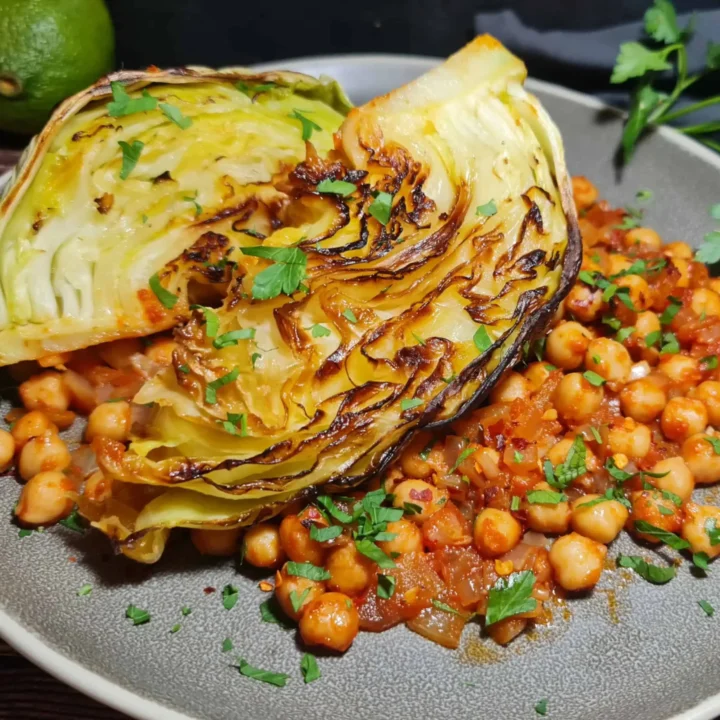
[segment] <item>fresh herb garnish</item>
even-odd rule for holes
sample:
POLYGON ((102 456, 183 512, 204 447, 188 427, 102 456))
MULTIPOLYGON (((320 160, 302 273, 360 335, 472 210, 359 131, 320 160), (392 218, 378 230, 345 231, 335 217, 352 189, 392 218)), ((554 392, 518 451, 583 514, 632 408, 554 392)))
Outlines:
POLYGON ((313 524, 310 529, 310 538, 318 542, 326 542, 336 538, 342 534, 342 526, 334 525, 326 527, 318 527, 317 525, 313 524))
POLYGON ((386 192, 378 192, 374 194, 374 199, 370 206, 368 211, 370 215, 380 222, 381 224, 386 225, 389 221, 391 216, 393 196, 386 192))
POLYGON ((532 571, 524 571, 510 574, 507 578, 500 578, 489 591, 485 620, 488 626, 512 616, 533 611, 537 605, 537 601, 531 597, 536 577, 532 571))
POLYGON ((310 592, 310 588, 308 587, 299 594, 294 590, 290 591, 289 597, 293 610, 297 613, 303 606, 310 592))
POLYGON ((682 301, 674 296, 668 296, 668 305, 660 316, 660 323, 663 325, 669 325, 682 307, 682 301))
POLYGON ((510 507, 511 511, 518 511, 520 508, 520 497, 518 496, 512 496, 511 501, 510 507))
POLYGON ((620 554, 617 561, 620 567, 628 568, 633 570, 644 579, 654 584, 664 584, 675 578, 676 572, 674 567, 662 567, 650 564, 642 558, 638 556, 621 555, 620 554))
POLYGON ((239 368, 235 368, 225 375, 209 383, 208 384, 205 391, 205 400, 207 404, 215 404, 217 401, 217 390, 225 385, 226 385, 235 381, 239 375, 239 368))
POLYGON ((274 298, 281 294, 291 295, 298 290, 306 276, 307 255, 297 247, 273 247, 260 246, 254 247, 239 248, 243 254, 271 260, 273 264, 255 276, 252 288, 252 298, 260 300, 265 300, 274 298))
POLYGON ((557 490, 564 490, 576 479, 587 472, 586 463, 586 447, 582 435, 577 435, 574 440, 563 463, 554 468, 549 460, 546 460, 543 467, 548 484, 557 490))
POLYGON ((288 575, 306 578, 318 582, 330 579, 331 575, 325 568, 319 567, 309 562, 300 563, 291 561, 286 564, 286 571, 288 575))
POLYGON ((720 455, 720 438, 709 436, 707 436, 703 439, 707 442, 712 446, 713 450, 716 455, 720 455))
POLYGON ((711 355, 701 358, 700 363, 704 365, 704 370, 712 370, 718 367, 718 355, 711 355))
POLYGON ((476 216, 481 216, 490 217, 494 216, 497 212, 497 208, 494 200, 487 201, 487 203, 477 206, 476 211, 476 216))
POLYGON ((394 595, 397 581, 395 577, 390 575, 378 574, 377 577, 378 582, 377 585, 377 596, 383 599, 389 599, 394 595))
POLYGON ((556 505, 569 499, 565 494, 547 490, 539 489, 541 490, 532 490, 528 492, 526 496, 529 503, 534 504, 539 504, 556 505))
POLYGON ((92 593, 92 586, 88 583, 86 583, 77 590, 76 595, 81 597, 88 596, 92 593))
POLYGON ((361 554, 367 557, 378 565, 381 569, 391 569, 396 567, 395 562, 378 546, 368 538, 355 539, 355 547, 361 554))
POLYGON ((583 373, 583 377, 593 386, 599 387, 605 384, 606 380, 596 372, 588 370, 583 373))
POLYGON ((237 603, 239 596, 238 588, 229 584, 222 589, 222 599, 223 607, 227 610, 233 609, 237 603))
POLYGON ((214 340, 213 345, 216 349, 220 349, 237 345, 239 340, 245 340, 254 339, 256 332, 255 328, 242 328, 224 333, 214 340))
POLYGON ((340 195, 344 197, 349 196, 357 190, 357 186, 349 182, 330 179, 326 179, 317 184, 317 190, 319 193, 340 195))
POLYGON ((130 604, 126 610, 126 617, 132 620, 134 626, 145 624, 149 622, 151 618, 150 613, 131 604, 130 604))
POLYGON ((191 309, 198 310, 203 314, 205 321, 205 333, 208 338, 215 338, 219 328, 219 318, 213 309, 200 305, 191 305, 191 309))
POLYGON ((654 538, 660 541, 678 551, 690 548, 690 543, 674 533, 665 530, 643 520, 637 520, 634 525, 637 531, 654 538))
POLYGON ((535 712, 539 715, 546 716, 548 711, 548 699, 542 699, 534 706, 535 712))
POLYGON ((401 410, 404 411, 410 410, 420 406, 424 404, 424 400, 418 398, 406 399, 401 400, 401 410))
POLYGON ((474 343, 478 350, 482 353, 489 349, 492 345, 492 341, 485 326, 480 326, 474 334, 473 339, 474 343))
POLYGON ((308 684, 320 678, 321 674, 315 657, 309 653, 305 653, 302 657, 300 667, 301 667, 301 671, 305 684, 308 684))
POLYGON ((157 273, 149 279, 149 286, 157 298, 164 307, 171 310, 179 300, 178 296, 175 295, 163 287, 157 273))
POLYGON ((303 115, 296 108, 289 116, 289 117, 300 121, 302 130, 301 135, 303 141, 307 141, 311 138, 313 131, 322 131, 321 126, 303 115))
POLYGON ((310 327, 312 337, 316 338, 328 336, 332 333, 328 328, 321 324, 316 324, 310 327))
POLYGON ((285 687, 289 675, 282 673, 276 673, 268 671, 252 666, 243 659, 239 659, 239 663, 236 667, 241 674, 247 677, 270 684, 280 687, 285 687))
POLYGON ((712 617, 715 612, 714 608, 708 601, 704 600, 699 600, 698 604, 702 609, 708 617, 712 617))
POLYGON ((442 611, 462 617, 465 617, 465 615, 449 605, 432 597, 431 602, 434 607, 442 611))
POLYGON ((82 534, 86 531, 86 526, 78 510, 77 506, 75 506, 68 516, 59 521, 59 524, 77 533, 82 534))
POLYGON ((477 451, 477 447, 470 445, 468 447, 464 448, 458 456, 455 462, 447 474, 452 474, 462 465, 465 460, 477 451))
POLYGON ((230 652, 233 648, 234 646, 232 640, 229 638, 225 638, 222 643, 222 652, 225 653, 230 652))
POLYGON ((168 103, 160 103, 159 108, 167 118, 183 130, 189 128, 192 124, 192 119, 184 115, 179 108, 168 103))
POLYGON ((204 210, 197 200, 197 197, 186 196, 182 198, 186 202, 193 204, 196 217, 200 216, 204 210))
POLYGON ((348 308, 341 313, 350 323, 355 324, 357 323, 357 318, 355 314, 352 309, 348 308))
POLYGON ((715 546, 720 544, 720 529, 717 525, 717 520, 714 518, 709 518, 705 523, 704 528, 709 540, 711 546, 715 546))
POLYGON ((130 144, 124 141, 117 141, 122 151, 122 164, 119 176, 121 180, 126 180, 139 161, 140 156, 144 147, 144 143, 140 141, 134 141, 130 144))
POLYGON ((110 82, 113 100, 107 104, 108 113, 110 117, 121 117, 136 113, 154 110, 159 102, 144 89, 140 98, 132 98, 125 89, 122 83, 118 82, 110 82))

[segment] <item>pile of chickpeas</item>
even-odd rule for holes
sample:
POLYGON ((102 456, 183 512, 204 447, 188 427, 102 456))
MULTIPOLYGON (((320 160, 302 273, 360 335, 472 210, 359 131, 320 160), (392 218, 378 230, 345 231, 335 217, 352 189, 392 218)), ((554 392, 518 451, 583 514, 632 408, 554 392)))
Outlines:
MULTIPOLYGON (((720 481, 720 433, 720 280, 710 278, 706 266, 694 261, 691 246, 679 240, 664 245, 657 232, 647 227, 619 228, 627 214, 598 200, 598 190, 582 176, 572 181, 584 245, 582 274, 562 304, 543 343, 535 343, 524 363, 507 372, 491 392, 488 404, 455 422, 444 435, 419 434, 385 475, 337 502, 347 514, 369 489, 385 488, 387 503, 407 512, 386 526, 390 538, 376 544, 396 565, 383 569, 357 549, 349 526, 339 536, 323 542, 311 538, 312 527, 327 527, 330 519, 314 504, 288 506, 279 518, 247 528, 191 530, 192 543, 205 555, 233 555, 241 546, 245 563, 275 571, 274 595, 283 612, 298 623, 303 642, 341 652, 349 648, 360 629, 381 630, 401 622, 441 644, 456 647, 462 626, 472 614, 485 615, 490 589, 515 572, 532 570, 537 609, 490 625, 487 632, 499 643, 509 642, 531 623, 549 618, 552 598, 592 590, 605 570, 608 547, 624 528, 643 544, 656 545, 659 539, 636 531, 635 523, 642 520, 687 539, 693 553, 720 554, 720 545, 711 545, 707 522, 720 522, 720 508, 692 501, 695 487, 720 481), (530 502, 529 491, 558 491, 545 478, 547 460, 556 469, 564 463, 579 437, 583 438, 585 464, 557 502, 530 502), (330 579, 314 580, 297 574, 289 563, 311 563, 330 579), (622 484, 623 500, 604 494, 618 485, 607 467, 623 470, 630 477, 622 484), (392 597, 379 596, 379 575, 392 575, 397 589, 392 597), (427 594, 429 586, 456 612, 450 616, 427 594), (617 286, 614 296, 589 278, 601 277, 617 286)), ((0 459, 6 468, 17 453, 18 473, 26 483, 16 513, 22 523, 47 525, 67 514, 77 493, 89 494, 102 479, 95 472, 84 484, 68 471, 72 458, 53 421, 77 400, 64 384, 62 370, 51 370, 24 382, 19 390, 27 412, 0 436, 0 459)), ((125 442, 131 430, 131 404, 123 400, 96 405, 89 413, 86 440, 104 436, 125 442)), ((171 363, 172 341, 165 339, 147 350, 159 365, 171 363)), ((105 481, 103 493, 113 492, 105 481)))

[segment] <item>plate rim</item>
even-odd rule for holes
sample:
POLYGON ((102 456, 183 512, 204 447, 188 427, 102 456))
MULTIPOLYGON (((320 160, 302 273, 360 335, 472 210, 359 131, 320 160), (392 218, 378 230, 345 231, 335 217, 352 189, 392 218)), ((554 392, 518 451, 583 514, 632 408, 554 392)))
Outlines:
MULTIPOLYGON (((140 694, 127 689, 56 650, 31 630, 10 616, 0 603, 0 637, 19 653, 58 680, 102 704, 139 720, 197 720, 197 718, 172 709, 140 694)), ((299 63, 322 63, 333 62, 362 66, 401 63, 427 70, 444 59, 440 57, 407 54, 354 53, 290 58, 254 65, 253 69, 266 70, 299 63)), ((532 92, 539 91, 597 110, 610 110, 622 116, 623 112, 592 96, 546 81, 528 78, 524 86, 532 92)), ((654 130, 671 143, 720 170, 720 155, 670 127, 662 126, 654 130)), ((666 720, 711 720, 720 714, 720 691, 682 713, 671 716, 666 720)), ((7 182, 13 172, 12 168, 0 176, 0 189, 7 182)))

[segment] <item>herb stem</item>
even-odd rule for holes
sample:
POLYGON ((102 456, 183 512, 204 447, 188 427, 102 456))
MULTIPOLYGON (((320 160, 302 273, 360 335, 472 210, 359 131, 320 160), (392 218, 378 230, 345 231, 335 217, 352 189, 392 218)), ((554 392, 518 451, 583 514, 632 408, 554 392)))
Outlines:
POLYGON ((695 125, 676 128, 680 133, 691 135, 710 133, 720 131, 720 121, 713 122, 703 123, 695 125))
MULTIPOLYGON (((660 116, 657 121, 658 122, 666 123, 694 112, 720 103, 720 95, 694 103, 671 113, 666 113, 660 116)), ((693 79, 699 79, 698 75, 693 79)))
POLYGON ((707 138, 697 137, 699 138, 694 138, 708 147, 720 153, 720 142, 713 141, 707 138))

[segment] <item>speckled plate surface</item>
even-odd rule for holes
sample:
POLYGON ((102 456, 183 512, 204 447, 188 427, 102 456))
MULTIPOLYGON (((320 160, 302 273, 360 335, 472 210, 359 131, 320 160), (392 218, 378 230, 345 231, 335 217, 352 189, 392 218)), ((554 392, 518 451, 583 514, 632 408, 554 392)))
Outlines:
MULTIPOLYGON (((468 625, 459 651, 447 651, 400 627, 379 635, 362 633, 345 657, 319 657, 323 678, 305 687, 298 669, 302 652, 292 631, 261 622, 258 604, 269 596, 257 588, 260 577, 241 574, 232 562, 203 559, 187 544, 175 541, 157 567, 145 568, 112 556, 104 538, 93 534, 81 536, 61 527, 22 538, 9 520, 20 486, 9 476, 0 483, 0 567, 0 635, 43 668, 82 691, 134 717, 147 719, 276 720, 392 717, 396 720, 451 717, 455 720, 515 720, 535 717, 534 703, 547 697, 550 717, 565 720, 708 720, 720 714, 720 674, 717 670, 720 641, 720 618, 707 618, 696 602, 704 598, 720 608, 720 570, 714 569, 705 580, 694 577, 685 561, 673 582, 659 588, 625 572, 606 572, 594 594, 556 611, 553 624, 521 637, 505 649, 480 636, 479 625, 468 625), (238 654, 254 665, 292 676, 283 689, 242 677, 231 665, 238 654), (130 602, 151 612, 151 623, 135 628, 123 615, 130 602), (219 590, 228 583, 238 586, 241 598, 233 610, 224 610, 219 590), (235 652, 223 654, 221 646, 226 636, 234 640, 235 652), (92 595, 78 598, 76 591, 85 583, 93 585, 92 595), (188 617, 180 615, 183 605, 193 609, 188 617), (178 622, 182 628, 172 635, 169 631, 178 622)), ((619 178, 611 160, 622 127, 617 115, 588 98, 547 84, 529 83, 562 129, 571 172, 588 175, 614 204, 632 203, 637 189, 652 188, 655 200, 647 212, 647 220, 668 240, 682 239, 694 244, 712 227, 706 209, 720 198, 720 158, 671 131, 660 131, 642 143, 629 170, 619 178)), ((357 104, 410 80, 437 62, 431 59, 394 56, 352 56, 289 61, 272 66, 337 77, 357 104)), ((627 537, 610 554, 633 549, 627 537)), ((5 389, 6 410, 13 391, 5 389)))

